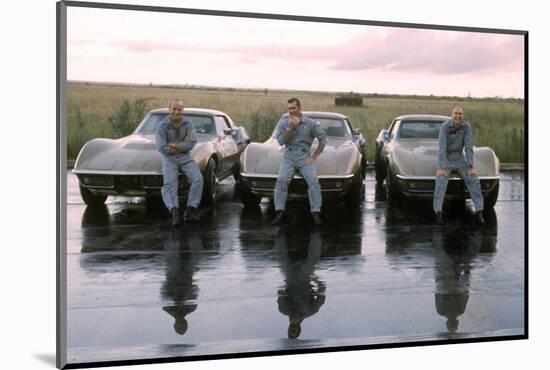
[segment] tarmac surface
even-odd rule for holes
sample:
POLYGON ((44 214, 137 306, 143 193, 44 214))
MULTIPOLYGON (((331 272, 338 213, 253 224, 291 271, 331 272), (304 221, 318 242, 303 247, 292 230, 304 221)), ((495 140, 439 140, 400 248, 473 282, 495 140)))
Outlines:
POLYGON ((340 204, 323 205, 323 226, 312 226, 306 204, 291 204, 284 226, 270 226, 273 208, 267 201, 254 209, 244 208, 234 195, 232 179, 219 184, 217 201, 213 207, 200 210, 201 222, 174 229, 168 225, 167 213, 161 205, 148 207, 141 198, 109 197, 105 206, 94 209, 85 205, 79 196, 77 177, 67 171, 67 361, 71 363, 280 351, 481 338, 499 338, 524 335, 525 275, 524 175, 522 171, 501 172, 500 195, 494 210, 485 213, 486 224, 480 228, 472 227, 473 215, 471 202, 447 212, 445 226, 434 226, 430 203, 411 204, 404 208, 388 209, 383 188, 377 187, 371 172, 367 176, 365 200, 356 210, 340 204))

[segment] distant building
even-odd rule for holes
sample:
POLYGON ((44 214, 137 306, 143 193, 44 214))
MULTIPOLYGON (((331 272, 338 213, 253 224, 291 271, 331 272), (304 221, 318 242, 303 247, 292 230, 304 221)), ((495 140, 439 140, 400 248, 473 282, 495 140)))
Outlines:
POLYGON ((356 93, 350 92, 350 93, 337 96, 335 99, 335 105, 338 106, 362 106, 363 104, 363 99, 361 95, 356 93))

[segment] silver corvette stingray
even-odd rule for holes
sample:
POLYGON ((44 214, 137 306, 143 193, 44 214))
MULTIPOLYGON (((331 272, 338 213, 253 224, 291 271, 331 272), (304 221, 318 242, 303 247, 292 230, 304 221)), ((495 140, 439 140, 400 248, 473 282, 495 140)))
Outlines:
MULTIPOLYGON (((359 131, 353 129, 348 118, 342 114, 327 112, 301 112, 306 116, 318 122, 327 134, 328 142, 324 150, 316 162, 316 169, 320 184, 323 200, 342 200, 353 207, 359 205, 364 193, 364 179, 366 171, 366 145, 365 140, 359 131)), ((242 154, 240 160, 241 176, 238 193, 244 205, 254 205, 259 203, 262 197, 273 198, 275 184, 285 148, 278 144, 273 132, 272 136, 266 141, 262 143, 251 143, 242 154)), ((289 186, 288 199, 307 199, 307 184, 297 172, 289 186)), ((313 153, 319 144, 316 138, 310 151, 313 153)))
MULTIPOLYGON (((391 206, 399 204, 406 199, 432 199, 435 188, 435 176, 438 160, 438 137, 441 124, 452 117, 436 115, 405 115, 395 118, 388 129, 381 130, 376 140, 375 157, 376 182, 381 183, 386 180, 387 199, 391 206)), ((498 158, 492 149, 488 147, 474 147, 474 166, 478 173, 484 198, 485 208, 493 208, 498 198, 500 163, 498 158)), ((462 200, 469 197, 463 181, 457 174, 451 172, 446 195, 447 200, 462 200)))
MULTIPOLYGON (((155 135, 158 124, 169 115, 168 108, 151 110, 131 135, 118 139, 95 138, 84 144, 77 158, 73 171, 78 177, 81 195, 85 203, 89 205, 103 204, 109 195, 154 198, 160 197, 160 190, 163 184, 161 169, 161 154, 156 150, 155 135)), ((229 116, 220 111, 208 109, 186 108, 183 113, 184 119, 192 122, 197 133, 198 142, 190 154, 198 165, 204 178, 204 190, 202 198, 202 205, 213 203, 218 181, 232 175, 239 176, 239 157, 250 141, 244 128, 237 126, 229 116)), ((189 185, 181 176, 179 194, 184 197, 189 185)))

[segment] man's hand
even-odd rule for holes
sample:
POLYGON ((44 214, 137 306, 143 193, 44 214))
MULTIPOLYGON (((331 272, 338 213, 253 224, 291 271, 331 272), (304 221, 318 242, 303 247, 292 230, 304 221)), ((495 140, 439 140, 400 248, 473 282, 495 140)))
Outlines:
POLYGON ((172 143, 169 143, 168 145, 169 147, 169 151, 170 155, 174 155, 179 153, 180 152, 176 144, 172 143))
POLYGON ((436 176, 446 176, 448 175, 448 171, 446 169, 442 169, 440 168, 436 170, 436 176))
POLYGON ((477 172, 475 168, 473 167, 469 167, 468 170, 468 174, 469 176, 473 176, 477 175, 477 172))
POLYGON ((310 157, 306 158, 305 162, 303 163, 308 164, 315 162, 317 158, 316 156, 308 156, 310 157))
POLYGON ((300 122, 300 120, 298 116, 290 116, 288 123, 288 125, 287 129, 290 130, 294 129, 300 122))

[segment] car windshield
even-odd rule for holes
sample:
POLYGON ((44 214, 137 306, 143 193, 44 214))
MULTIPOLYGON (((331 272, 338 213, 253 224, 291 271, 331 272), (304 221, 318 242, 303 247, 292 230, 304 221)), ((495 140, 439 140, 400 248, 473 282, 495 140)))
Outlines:
POLYGON ((440 127, 443 122, 441 121, 402 121, 399 130, 399 139, 438 139, 440 127))
MULTIPOLYGON (((198 134, 204 134, 215 135, 216 131, 213 118, 211 116, 201 115, 190 115, 184 114, 183 119, 192 123, 195 129, 198 134)), ((158 126, 160 122, 168 117, 168 113, 149 113, 140 124, 137 128, 135 132, 139 134, 155 134, 158 126)))
MULTIPOLYGON (((330 137, 335 137, 351 139, 352 135, 349 127, 346 122, 342 119, 336 118, 324 118, 312 116, 307 116, 317 122, 326 133, 330 137)), ((271 137, 275 137, 277 129, 276 127, 271 137)))

